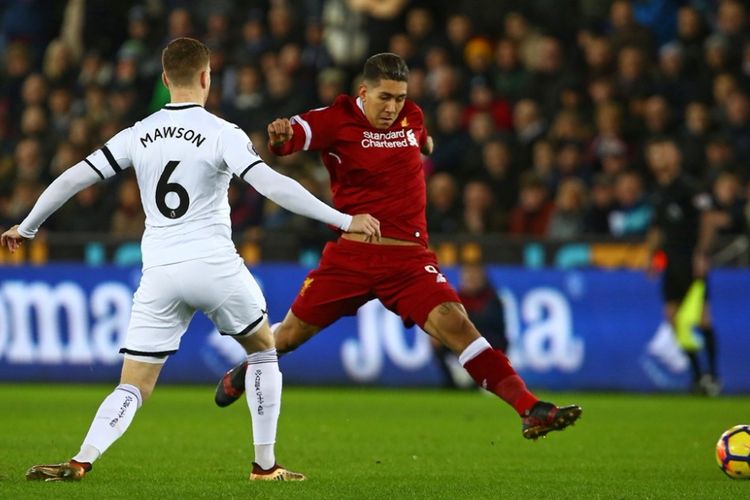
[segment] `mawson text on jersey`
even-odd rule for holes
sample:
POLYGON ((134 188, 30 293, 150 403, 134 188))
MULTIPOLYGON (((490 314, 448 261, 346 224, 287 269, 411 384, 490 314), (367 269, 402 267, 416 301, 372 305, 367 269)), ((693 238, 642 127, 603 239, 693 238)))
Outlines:
POLYGON ((158 139, 172 138, 181 139, 196 145, 199 148, 206 139, 205 137, 191 129, 187 129, 183 127, 167 126, 160 127, 156 127, 152 132, 147 133, 139 139, 144 149, 151 143, 158 139))

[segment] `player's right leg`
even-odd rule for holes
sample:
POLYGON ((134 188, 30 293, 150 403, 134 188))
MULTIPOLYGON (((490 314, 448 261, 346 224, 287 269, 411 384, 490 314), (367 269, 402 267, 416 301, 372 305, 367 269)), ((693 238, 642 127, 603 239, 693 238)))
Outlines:
POLYGON ((26 473, 26 479, 31 480, 60 481, 76 481, 82 479, 92 468, 92 464, 127 430, 140 406, 151 395, 164 362, 154 363, 141 361, 125 358, 120 383, 111 394, 106 397, 99 408, 78 453, 68 463, 33 465, 26 473))
POLYGON ((236 258, 225 262, 217 262, 211 272, 216 278, 216 282, 204 287, 190 299, 192 304, 204 311, 223 335, 230 336, 243 346, 247 354, 244 362, 243 387, 248 387, 247 402, 251 417, 255 458, 250 480, 274 480, 297 481, 305 479, 304 475, 287 470, 276 463, 275 446, 282 391, 282 375, 279 369, 274 337, 268 324, 266 301, 257 283, 240 259, 236 258))
POLYGON ((479 386, 496 395, 514 408, 522 419, 522 434, 524 438, 533 439, 543 437, 550 432, 562 430, 575 422, 581 415, 582 409, 576 405, 561 407, 540 400, 528 390, 523 380, 515 371, 503 352, 493 348, 480 334, 469 319, 462 305, 457 302, 448 302, 437 305, 429 314, 422 328, 428 333, 439 340, 459 356, 459 361, 479 386))

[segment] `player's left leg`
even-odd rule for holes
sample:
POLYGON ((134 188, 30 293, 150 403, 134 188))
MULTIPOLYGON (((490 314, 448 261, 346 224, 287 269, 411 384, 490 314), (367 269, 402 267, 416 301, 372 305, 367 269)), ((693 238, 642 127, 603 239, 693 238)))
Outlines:
POLYGON ((582 412, 581 408, 575 405, 560 407, 541 401, 528 390, 524 382, 510 364, 509 360, 502 351, 492 348, 486 339, 480 335, 468 317, 462 305, 457 302, 445 302, 436 306, 429 314, 422 328, 428 333, 439 340, 459 356, 459 361, 479 386, 495 394, 513 407, 522 418, 523 426, 523 436, 530 439, 541 437, 554 430, 561 430, 575 422, 580 416, 582 412))
POLYGON ((148 359, 143 356, 126 356, 123 365, 120 383, 111 394, 106 397, 99 408, 78 453, 68 463, 41 465, 36 465, 27 470, 26 477, 30 480, 62 481, 79 480, 92 468, 92 464, 119 438, 124 434, 142 404, 152 393, 166 357, 148 359))

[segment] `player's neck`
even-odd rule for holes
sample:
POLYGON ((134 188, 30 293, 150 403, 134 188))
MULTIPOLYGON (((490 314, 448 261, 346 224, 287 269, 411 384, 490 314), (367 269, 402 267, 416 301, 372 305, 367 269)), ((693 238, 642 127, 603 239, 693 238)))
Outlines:
POLYGON ((195 103, 203 105, 203 97, 201 92, 197 92, 188 90, 175 90, 173 89, 170 95, 170 104, 174 104, 195 103))

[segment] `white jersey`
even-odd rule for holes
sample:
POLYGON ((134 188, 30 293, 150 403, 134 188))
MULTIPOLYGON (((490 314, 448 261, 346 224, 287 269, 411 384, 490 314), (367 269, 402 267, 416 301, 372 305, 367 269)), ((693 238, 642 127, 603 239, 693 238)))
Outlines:
POLYGON ((213 115, 198 104, 169 105, 117 134, 100 149, 88 156, 85 161, 102 179, 110 177, 129 167, 134 167, 146 218, 142 242, 143 268, 201 258, 226 251, 235 251, 231 238, 230 210, 227 193, 232 173, 242 178, 252 167, 264 163, 255 150, 247 135, 237 126, 213 115))

